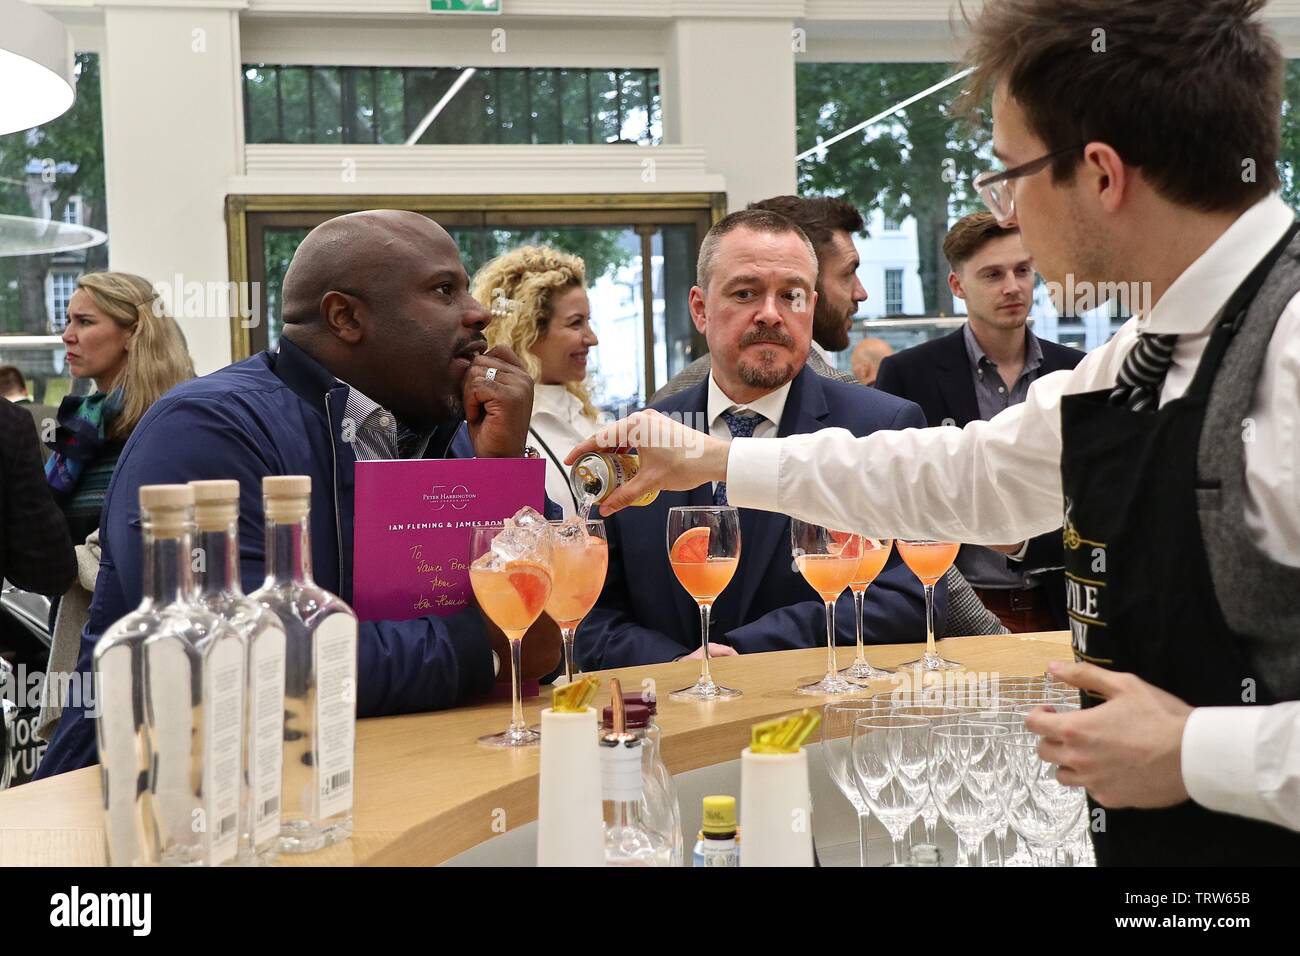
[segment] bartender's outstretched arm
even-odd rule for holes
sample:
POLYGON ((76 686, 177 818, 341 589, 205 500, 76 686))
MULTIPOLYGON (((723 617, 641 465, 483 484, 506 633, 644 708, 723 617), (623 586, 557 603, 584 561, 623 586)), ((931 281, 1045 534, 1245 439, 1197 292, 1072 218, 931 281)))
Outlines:
POLYGON ((575 447, 566 458, 566 464, 571 465, 582 455, 592 452, 636 448, 640 458, 640 469, 636 477, 611 493, 600 508, 602 515, 613 514, 651 490, 690 490, 708 482, 726 480, 729 444, 689 427, 678 421, 653 410, 644 410, 608 425, 575 447))

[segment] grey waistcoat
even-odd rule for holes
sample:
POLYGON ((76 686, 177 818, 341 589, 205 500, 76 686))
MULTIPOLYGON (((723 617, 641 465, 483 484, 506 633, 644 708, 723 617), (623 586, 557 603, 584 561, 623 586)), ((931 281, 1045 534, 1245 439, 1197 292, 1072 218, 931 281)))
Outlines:
MULTIPOLYGON (((1255 681, 1281 699, 1300 699, 1300 569, 1271 561, 1250 539, 1244 521, 1246 494, 1245 451, 1255 428, 1247 416, 1259 382, 1266 353, 1280 315, 1300 289, 1300 239, 1297 235, 1269 273, 1225 355, 1211 389, 1198 451, 1198 514, 1216 597, 1228 625, 1241 639, 1245 657, 1255 670, 1255 681)), ((1300 451, 1291 447, 1282 453, 1300 456, 1300 451)))

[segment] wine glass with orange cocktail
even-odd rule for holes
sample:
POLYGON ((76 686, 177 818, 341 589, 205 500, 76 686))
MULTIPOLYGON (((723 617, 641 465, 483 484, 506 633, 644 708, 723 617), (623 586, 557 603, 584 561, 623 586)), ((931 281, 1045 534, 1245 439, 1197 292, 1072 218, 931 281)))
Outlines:
POLYGON ((576 674, 574 663, 574 641, 577 628, 594 606, 604 586, 608 565, 608 547, 604 521, 570 519, 550 522, 555 534, 552 551, 553 587, 544 609, 561 630, 566 680, 572 683, 576 674))
POLYGON ((837 599, 855 576, 862 554, 862 537, 856 534, 836 531, 796 519, 791 520, 791 538, 792 552, 796 565, 807 582, 820 596, 825 606, 828 662, 826 675, 818 681, 797 687, 799 693, 832 695, 852 693, 859 690, 859 686, 838 675, 835 654, 834 610, 837 599))
POLYGON ((900 668, 918 667, 928 671, 955 669, 964 665, 941 658, 937 651, 934 633, 933 592, 935 584, 943 577, 951 566, 960 548, 960 543, 925 540, 908 540, 898 539, 896 543, 901 557, 923 585, 925 600, 927 639, 926 650, 922 657, 903 664, 900 668))
POLYGON ((536 746, 541 735, 528 727, 523 718, 520 678, 521 670, 521 646, 524 635, 541 614, 552 592, 553 574, 550 542, 536 535, 520 535, 518 529, 494 524, 474 528, 471 539, 470 581, 477 601, 483 613, 505 633, 511 649, 512 706, 511 724, 504 732, 479 738, 480 745, 503 748, 536 746))
POLYGON ((700 677, 694 685, 673 692, 669 695, 672 700, 704 701, 741 697, 741 691, 716 684, 710 675, 709 641, 709 618, 712 605, 734 576, 740 555, 740 534, 738 512, 732 507, 691 506, 670 508, 667 526, 667 540, 670 564, 678 580, 699 606, 701 629, 702 655, 700 677))
POLYGON ((863 535, 862 540, 862 551, 854 577, 850 580, 849 587, 853 597, 855 611, 856 641, 855 660, 847 667, 839 671, 840 675, 850 680, 862 682, 885 678, 891 678, 895 675, 889 670, 875 667, 866 660, 863 630, 863 607, 866 590, 882 571, 892 550, 893 542, 890 538, 873 538, 863 535))

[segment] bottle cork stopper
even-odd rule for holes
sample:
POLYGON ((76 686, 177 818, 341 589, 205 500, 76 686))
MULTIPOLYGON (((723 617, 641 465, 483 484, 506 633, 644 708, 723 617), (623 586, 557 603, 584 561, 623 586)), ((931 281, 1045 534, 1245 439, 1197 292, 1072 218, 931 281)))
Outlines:
POLYGON ((238 520, 238 503, 240 488, 238 481, 226 479, 194 481, 189 483, 195 494, 195 520, 199 531, 224 531, 232 521, 238 520))
POLYGON ((289 476, 268 476, 263 479, 263 488, 265 515, 267 519, 279 522, 296 522, 306 517, 309 510, 309 499, 311 488, 311 476, 291 475, 289 476))
POLYGON ((155 537, 178 537, 184 533, 194 502, 194 492, 188 485, 176 484, 172 485, 146 485, 139 488, 139 503, 143 519, 148 521, 150 533, 155 537))
POLYGON ((311 489, 311 477, 306 475, 286 475, 282 476, 267 476, 263 478, 263 494, 267 497, 305 497, 310 495, 311 489))

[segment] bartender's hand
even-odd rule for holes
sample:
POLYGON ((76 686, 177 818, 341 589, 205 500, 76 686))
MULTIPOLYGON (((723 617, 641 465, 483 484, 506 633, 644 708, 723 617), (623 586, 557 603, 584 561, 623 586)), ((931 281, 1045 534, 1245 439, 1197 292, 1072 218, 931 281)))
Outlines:
POLYGON ((652 410, 645 410, 606 426, 573 449, 566 459, 566 464, 572 465, 581 455, 594 451, 615 451, 636 448, 640 458, 640 469, 636 477, 612 493, 600 507, 603 516, 614 513, 652 490, 691 490, 707 482, 726 480, 729 444, 652 410))
POLYGON ((1083 786, 1100 805, 1113 808, 1135 807, 1150 808, 1171 806, 1189 800, 1181 772, 1181 743, 1186 722, 1193 708, 1172 695, 1128 673, 1118 673, 1085 663, 1052 662, 1048 668, 1058 678, 1106 699, 1102 704, 1081 711, 1057 714, 1037 709, 1026 718, 1026 729, 1043 737, 1037 750, 1042 759, 1058 764, 1058 781, 1068 786, 1083 786))
POLYGON ((1021 552, 1025 546, 1025 540, 1014 544, 1004 545, 985 545, 991 550, 1013 557, 1021 552))
MULTIPOLYGON (((521 680, 536 680, 552 673, 560 663, 562 655, 562 638, 559 628, 548 615, 542 614, 524 635, 521 651, 521 680)), ((492 650, 498 655, 499 667, 496 677, 497 683, 509 683, 511 679, 511 656, 509 642, 505 635, 486 615, 482 615, 492 650)))
POLYGON ((469 435, 478 458, 520 457, 524 451, 531 416, 533 399, 533 380, 517 356, 508 346, 498 345, 475 357, 464 379, 462 398, 469 435), (497 370, 494 380, 488 382, 487 373, 492 367, 497 370))
MULTIPOLYGON (((729 645, 711 642, 710 641, 708 647, 710 658, 717 658, 729 656, 738 656, 738 651, 729 645)), ((692 652, 677 659, 678 660, 700 660, 703 656, 703 647, 697 649, 692 652)))

